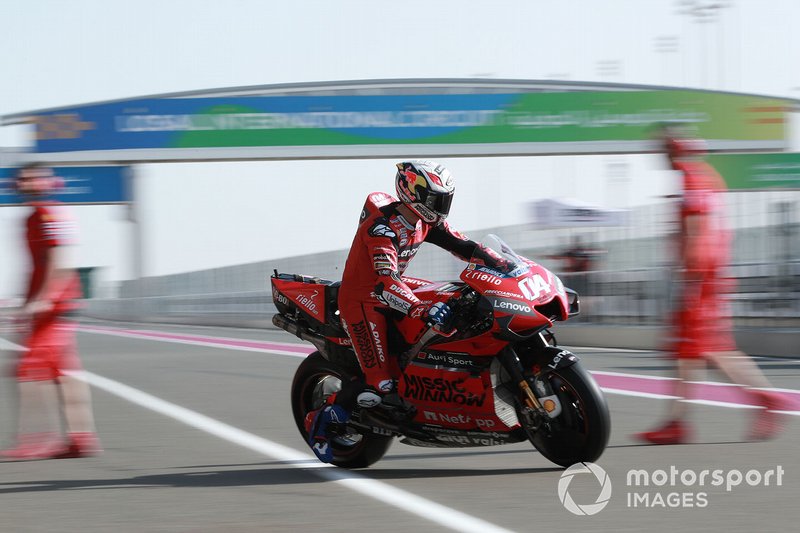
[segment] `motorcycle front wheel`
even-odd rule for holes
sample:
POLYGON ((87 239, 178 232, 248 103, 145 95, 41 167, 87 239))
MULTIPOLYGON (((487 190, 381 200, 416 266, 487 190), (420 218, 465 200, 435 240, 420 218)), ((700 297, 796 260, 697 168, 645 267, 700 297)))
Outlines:
MULTIPOLYGON (((305 418, 308 413, 321 407, 330 395, 341 390, 342 379, 349 379, 340 368, 328 361, 318 352, 314 352, 303 361, 296 371, 291 388, 291 396, 293 415, 295 422, 304 442, 308 443, 308 434, 305 428, 305 418)), ((334 451, 333 464, 340 467, 351 469, 368 467, 382 458, 392 443, 393 437, 353 432, 331 438, 330 443, 334 451)))
POLYGON ((554 393, 559 399, 562 410, 558 417, 545 419, 537 428, 524 427, 529 439, 535 448, 545 457, 554 463, 564 467, 580 462, 593 462, 601 456, 607 445, 610 433, 610 418, 607 405, 602 392, 588 371, 584 369, 580 363, 550 372, 547 377, 554 393))

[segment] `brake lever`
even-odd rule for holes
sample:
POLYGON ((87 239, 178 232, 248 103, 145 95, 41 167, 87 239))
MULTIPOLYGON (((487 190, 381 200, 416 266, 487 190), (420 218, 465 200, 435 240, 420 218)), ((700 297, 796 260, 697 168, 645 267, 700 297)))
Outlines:
POLYGON ((437 325, 433 325, 429 331, 433 331, 437 335, 442 336, 448 338, 454 335, 458 330, 457 328, 453 328, 447 331, 440 329, 437 325))

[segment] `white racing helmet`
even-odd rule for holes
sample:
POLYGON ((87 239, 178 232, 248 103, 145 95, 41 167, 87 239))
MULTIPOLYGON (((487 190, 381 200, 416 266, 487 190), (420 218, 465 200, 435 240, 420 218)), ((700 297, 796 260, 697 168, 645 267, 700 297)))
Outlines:
POLYGON ((426 223, 434 225, 438 224, 448 216, 455 188, 454 180, 450 172, 443 165, 430 161, 409 161, 396 164, 398 171, 396 175, 396 188, 399 199, 410 209, 426 223))

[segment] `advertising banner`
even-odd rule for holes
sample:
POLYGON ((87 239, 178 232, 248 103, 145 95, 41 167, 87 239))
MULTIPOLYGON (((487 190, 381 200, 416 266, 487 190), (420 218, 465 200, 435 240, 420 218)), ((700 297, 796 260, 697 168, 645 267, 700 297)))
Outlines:
POLYGON ((706 160, 722 175, 730 190, 747 190, 772 188, 793 189, 800 189, 800 153, 759 153, 757 154, 725 154, 709 155, 706 160))
POLYGON ((551 198, 532 202, 530 208, 533 221, 536 227, 600 227, 623 226, 627 225, 629 212, 625 210, 604 208, 569 198, 551 198))
POLYGON ((499 94, 454 94, 343 96, 277 96, 143 99, 74 107, 31 116, 36 126, 36 149, 37 153, 100 150, 245 147, 298 147, 372 145, 465 145, 511 143, 566 143, 650 140, 653 125, 661 122, 684 123, 704 139, 728 141, 785 141, 785 101, 755 96, 679 90, 658 91, 608 91, 526 92, 499 94))
MULTIPOLYGON (((76 204, 107 204, 124 203, 130 201, 130 194, 127 177, 130 167, 124 166, 93 166, 91 167, 54 167, 54 172, 64 180, 64 188, 52 198, 65 203, 76 204)), ((23 203, 24 199, 16 194, 14 187, 14 176, 16 169, 6 168, 0 168, 0 205, 14 205, 23 203)))

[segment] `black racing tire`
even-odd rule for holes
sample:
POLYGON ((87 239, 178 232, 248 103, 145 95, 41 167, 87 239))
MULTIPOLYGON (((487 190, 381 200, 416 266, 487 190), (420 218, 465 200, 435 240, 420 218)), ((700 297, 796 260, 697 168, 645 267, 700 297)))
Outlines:
POLYGON ((547 375, 551 387, 561 403, 562 411, 556 418, 549 419, 534 432, 531 428, 525 428, 531 443, 542 455, 554 463, 564 467, 568 467, 578 462, 594 462, 602 455, 608 443, 611 425, 609 413, 605 397, 594 379, 579 362, 570 366, 554 370, 547 375))
MULTIPOLYGON (((304 422, 307 413, 320 407, 328 395, 341 389, 341 382, 350 377, 344 370, 327 360, 318 352, 312 352, 300 365, 295 374, 291 389, 291 397, 293 417, 305 444, 309 441, 304 422)), ((381 459, 388 450, 393 441, 393 437, 370 434, 353 433, 345 436, 331 438, 331 445, 334 451, 332 464, 346 469, 366 468, 381 459)))

